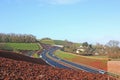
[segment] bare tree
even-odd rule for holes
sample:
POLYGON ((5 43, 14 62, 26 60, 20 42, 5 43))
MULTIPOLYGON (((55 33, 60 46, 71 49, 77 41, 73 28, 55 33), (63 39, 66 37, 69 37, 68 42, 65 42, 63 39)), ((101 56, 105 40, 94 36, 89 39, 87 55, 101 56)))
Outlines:
POLYGON ((111 58, 120 58, 120 51, 119 44, 120 42, 119 41, 111 40, 105 45, 109 46, 107 48, 108 56, 111 58))
POLYGON ((115 40, 110 40, 107 44, 107 46, 112 47, 118 47, 120 42, 115 40))
POLYGON ((0 42, 25 42, 29 43, 32 42, 36 42, 36 37, 30 34, 31 35, 23 34, 13 34, 15 33, 8 34, 0 33, 0 42))

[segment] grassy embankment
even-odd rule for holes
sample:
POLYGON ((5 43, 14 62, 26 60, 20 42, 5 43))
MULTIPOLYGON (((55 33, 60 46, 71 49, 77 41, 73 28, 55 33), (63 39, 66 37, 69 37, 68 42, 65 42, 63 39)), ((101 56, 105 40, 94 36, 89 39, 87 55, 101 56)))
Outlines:
POLYGON ((14 49, 15 50, 35 50, 33 51, 38 50, 40 49, 40 48, 37 43, 6 43, 5 42, 6 46, 8 46, 14 49))
POLYGON ((43 48, 36 43, 0 43, 0 45, 4 46, 3 47, 3 50, 8 50, 13 51, 19 53, 19 51, 25 51, 23 50, 28 51, 28 56, 29 55, 33 54, 33 57, 38 58, 39 57, 37 53, 33 53, 29 52, 30 51, 37 52, 35 51, 39 50, 43 48))
POLYGON ((55 55, 59 57, 60 58, 73 62, 78 63, 76 64, 81 64, 86 65, 92 67, 94 67, 100 69, 107 70, 107 61, 108 61, 107 57, 105 57, 99 56, 101 57, 95 56, 84 56, 73 54, 66 52, 62 52, 64 51, 57 50, 55 53, 55 55))

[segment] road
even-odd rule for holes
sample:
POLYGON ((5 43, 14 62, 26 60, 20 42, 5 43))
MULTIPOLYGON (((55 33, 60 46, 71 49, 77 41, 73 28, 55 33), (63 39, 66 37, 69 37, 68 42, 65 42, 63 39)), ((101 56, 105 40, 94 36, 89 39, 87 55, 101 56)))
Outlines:
POLYGON ((42 55, 40 55, 43 60, 50 65, 54 67, 64 68, 69 69, 69 67, 62 65, 53 60, 52 60, 45 55, 48 53, 48 50, 44 50, 41 54, 42 55))
POLYGON ((59 48, 55 47, 48 50, 45 50, 42 52, 42 54, 41 54, 43 60, 46 61, 50 65, 55 67, 59 67, 59 68, 67 68, 68 69, 72 68, 72 69, 79 69, 79 70, 84 70, 84 71, 91 72, 91 73, 100 73, 100 70, 95 69, 91 68, 68 61, 59 58, 57 57, 52 53, 59 48), (49 55, 47 56, 47 55, 49 55), (48 57, 48 56, 50 56, 48 57))

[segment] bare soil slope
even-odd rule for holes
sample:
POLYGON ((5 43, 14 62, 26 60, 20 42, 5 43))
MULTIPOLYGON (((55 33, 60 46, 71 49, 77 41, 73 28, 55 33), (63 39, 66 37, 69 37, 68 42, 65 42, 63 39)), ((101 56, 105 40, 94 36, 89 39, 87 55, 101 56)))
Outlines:
POLYGON ((42 60, 43 59, 38 58, 40 59, 33 58, 20 54, 12 52, 6 51, 1 51, 0 49, 0 57, 8 58, 11 59, 19 61, 25 61, 39 64, 43 65, 47 65, 49 64, 45 64, 47 63, 42 60))

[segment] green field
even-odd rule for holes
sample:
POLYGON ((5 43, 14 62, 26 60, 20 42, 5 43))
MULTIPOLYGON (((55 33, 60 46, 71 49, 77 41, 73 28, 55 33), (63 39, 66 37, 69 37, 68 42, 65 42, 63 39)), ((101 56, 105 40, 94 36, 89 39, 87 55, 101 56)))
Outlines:
POLYGON ((108 57, 106 56, 83 56, 70 53, 61 51, 59 50, 58 49, 55 53, 55 55, 59 57, 59 58, 66 59, 67 58, 68 59, 78 57, 88 58, 91 59, 95 59, 108 60, 108 57))
POLYGON ((69 54, 66 52, 62 52, 64 51, 57 50, 55 53, 55 55, 62 59, 71 59, 76 57, 77 56, 69 54))
POLYGON ((55 44, 53 40, 41 40, 40 42, 45 44, 54 45, 55 44))
MULTIPOLYGON (((4 45, 13 49, 14 50, 37 50, 41 49, 37 43, 4 43, 4 45)), ((3 44, 2 42, 1 44, 3 44)))
POLYGON ((54 40, 54 43, 57 45, 64 45, 65 43, 65 41, 59 40, 54 40))

